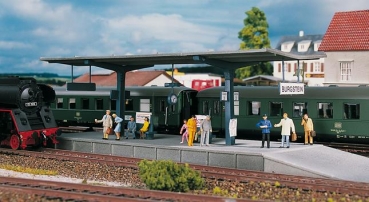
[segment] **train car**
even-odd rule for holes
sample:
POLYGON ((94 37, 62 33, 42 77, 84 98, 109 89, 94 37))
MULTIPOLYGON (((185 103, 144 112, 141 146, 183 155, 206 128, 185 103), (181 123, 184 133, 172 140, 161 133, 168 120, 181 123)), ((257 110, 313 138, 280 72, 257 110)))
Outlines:
POLYGON ((37 84, 35 79, 31 78, 26 78, 11 77, 7 78, 0 78, 0 91, 2 96, 0 98, 0 140, 2 146, 9 146, 13 149, 24 149, 28 147, 37 147, 46 146, 49 141, 53 144, 59 143, 58 142, 55 137, 61 135, 61 131, 57 126, 52 112, 49 106, 55 99, 55 91, 50 87, 43 84, 37 84))
MULTIPOLYGON (((168 96, 172 91, 172 87, 163 87, 153 86, 149 87, 127 86, 126 91, 129 96, 125 101, 125 114, 120 116, 125 119, 125 125, 129 120, 130 115, 135 117, 136 112, 148 112, 152 114, 150 122, 154 124, 154 130, 160 133, 178 134, 183 119, 188 119, 192 114, 196 114, 197 108, 196 91, 190 88, 182 87, 173 87, 173 92, 178 98, 178 102, 172 105, 168 104, 168 96)), ((56 92, 56 103, 52 105, 53 110, 56 118, 57 123, 61 126, 87 126, 92 127, 97 126, 101 127, 101 124, 95 125, 94 118, 100 118, 105 114, 105 110, 110 109, 114 114, 116 110, 116 100, 112 98, 111 91, 117 89, 112 87, 100 87, 93 91, 68 91, 64 88, 55 88, 56 92)))
MULTIPOLYGON (((234 118, 237 118, 238 128, 237 138, 248 139, 260 139, 261 131, 255 125, 261 118, 261 114, 267 114, 273 125, 279 122, 284 112, 288 113, 289 118, 293 119, 299 139, 300 141, 304 135, 301 123, 303 114, 308 113, 310 118, 312 118, 317 136, 315 140, 333 142, 362 143, 369 143, 369 87, 305 87, 305 91, 304 95, 280 95, 278 87, 247 87, 235 86, 234 91, 239 92, 239 101, 235 101, 234 106, 234 118)), ((218 87, 202 90, 197 94, 199 114, 210 114, 212 117, 213 130, 219 131, 218 135, 224 138, 224 119, 225 113, 224 103, 220 101, 220 92, 224 91, 224 87, 218 87)), ((271 136, 275 138, 280 138, 280 134, 281 128, 272 128, 271 132, 271 136)))

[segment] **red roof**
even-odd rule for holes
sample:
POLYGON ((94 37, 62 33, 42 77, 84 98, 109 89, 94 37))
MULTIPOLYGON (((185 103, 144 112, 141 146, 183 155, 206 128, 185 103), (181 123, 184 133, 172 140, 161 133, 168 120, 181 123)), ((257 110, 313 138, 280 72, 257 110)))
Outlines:
POLYGON ((318 51, 350 51, 369 50, 369 10, 360 10, 362 11, 339 12, 335 13, 326 32, 324 36, 321 44, 318 51))
MULTIPOLYGON (((171 76, 164 71, 131 71, 126 73, 125 78, 125 86, 144 86, 159 76, 163 74, 171 80, 171 76)), ((117 84, 117 76, 116 72, 113 72, 109 74, 92 74, 91 76, 91 81, 92 83, 96 83, 97 86, 116 86, 117 84)), ((79 83, 89 83, 90 79, 89 73, 87 73, 75 79, 74 78, 74 82, 79 83)), ((178 83, 178 81, 174 79, 175 80, 173 81, 178 83)))

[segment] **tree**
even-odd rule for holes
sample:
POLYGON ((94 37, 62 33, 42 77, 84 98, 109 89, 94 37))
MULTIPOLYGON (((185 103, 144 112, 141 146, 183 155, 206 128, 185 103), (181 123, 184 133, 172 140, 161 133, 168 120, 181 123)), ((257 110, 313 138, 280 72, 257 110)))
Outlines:
MULTIPOLYGON (((270 48, 270 43, 268 31, 269 26, 264 12, 259 9, 260 8, 252 7, 254 8, 244 13, 248 16, 244 20, 244 26, 238 34, 238 38, 242 40, 239 48, 245 50, 252 49, 270 48)), ((271 75, 273 70, 272 66, 269 62, 267 63, 262 63, 255 65, 241 68, 237 69, 235 73, 237 78, 241 79, 252 76, 260 74, 264 74, 271 75)))

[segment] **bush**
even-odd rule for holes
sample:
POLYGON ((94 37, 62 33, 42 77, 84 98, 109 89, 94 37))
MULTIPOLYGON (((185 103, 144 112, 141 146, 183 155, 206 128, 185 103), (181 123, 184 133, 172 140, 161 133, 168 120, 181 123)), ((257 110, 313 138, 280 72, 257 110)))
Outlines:
POLYGON ((204 184, 204 179, 202 179, 200 172, 194 170, 190 168, 188 164, 182 165, 176 163, 172 161, 166 160, 154 161, 142 160, 139 164, 139 172, 141 180, 144 182, 149 189, 171 191, 182 192, 186 192, 190 190, 201 189, 204 184))

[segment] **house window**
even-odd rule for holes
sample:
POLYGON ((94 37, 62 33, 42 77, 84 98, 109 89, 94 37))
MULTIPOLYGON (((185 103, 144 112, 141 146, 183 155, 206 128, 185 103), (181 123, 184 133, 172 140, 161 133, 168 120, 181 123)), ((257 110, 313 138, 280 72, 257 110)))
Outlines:
POLYGON ((297 103, 293 103, 293 117, 301 117, 305 114, 307 113, 307 103, 305 102, 301 102, 297 103))
POLYGON ((149 112, 150 110, 150 99, 140 99, 140 111, 143 112, 149 112))
POLYGON ((344 112, 343 117, 345 119, 359 119, 360 117, 360 104, 344 103, 343 108, 344 108, 344 112))
POLYGON ((333 103, 317 103, 318 114, 318 118, 333 118, 333 103))
POLYGON ((76 109, 76 103, 75 98, 69 98, 69 109, 76 109))
POLYGON ((270 116, 282 116, 283 107, 283 103, 281 102, 270 102, 270 116))
POLYGON ((351 81, 352 70, 353 66, 353 62, 340 62, 340 67, 341 81, 351 81))
POLYGON ((57 101, 57 106, 55 107, 59 108, 63 108, 63 98, 58 98, 57 101))
POLYGON ((321 66, 320 62, 314 62, 314 72, 321 72, 321 66))
POLYGON ((260 110, 261 102, 257 101, 249 101, 248 104, 248 115, 260 115, 260 110))

